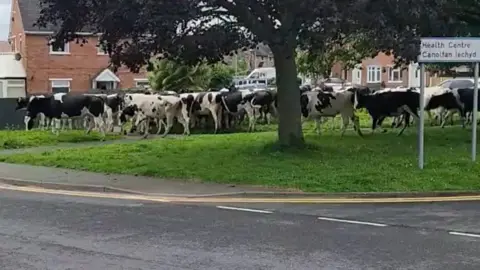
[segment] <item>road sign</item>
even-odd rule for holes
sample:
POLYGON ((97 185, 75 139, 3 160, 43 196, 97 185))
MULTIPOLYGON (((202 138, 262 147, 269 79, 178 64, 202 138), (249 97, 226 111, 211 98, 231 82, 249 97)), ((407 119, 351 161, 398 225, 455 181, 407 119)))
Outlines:
POLYGON ((480 61, 480 38, 443 38, 421 38, 420 54, 418 57, 418 62, 476 62, 480 61))
MULTIPOLYGON (((474 74, 473 105, 473 112, 478 112, 478 99, 480 64, 480 38, 458 38, 452 37, 436 38, 431 37, 427 38, 421 38, 421 44, 420 53, 417 60, 420 64, 420 108, 425 108, 425 103, 424 97, 425 89, 425 63, 453 62, 458 63, 475 63, 474 74)), ((420 109, 419 115, 418 138, 418 165, 420 169, 424 169, 424 110, 420 109)), ((477 113, 473 113, 472 126, 471 158, 475 163, 476 159, 477 150, 476 146, 477 142, 477 113)))

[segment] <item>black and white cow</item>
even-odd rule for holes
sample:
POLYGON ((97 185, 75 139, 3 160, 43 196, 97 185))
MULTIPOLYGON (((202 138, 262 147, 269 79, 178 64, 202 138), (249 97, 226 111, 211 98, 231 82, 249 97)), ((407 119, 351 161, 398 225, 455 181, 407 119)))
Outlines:
POLYGON ((239 90, 237 91, 222 92, 221 101, 222 99, 222 109, 226 112, 223 116, 225 123, 226 128, 233 127, 238 123, 242 121, 245 113, 245 109, 241 105, 244 97, 252 93, 251 91, 247 90, 239 90))
POLYGON ((455 112, 459 112, 462 122, 463 127, 465 127, 465 116, 464 105, 461 101, 460 95, 457 90, 453 90, 448 88, 444 88, 425 96, 425 107, 424 109, 427 113, 430 119, 432 119, 431 110, 437 110, 440 112, 436 115, 441 121, 441 127, 444 127, 448 118, 452 116, 455 112))
POLYGON ((354 128, 361 137, 362 135, 360 128, 359 118, 355 114, 353 103, 354 101, 354 92, 346 90, 331 92, 317 91, 309 91, 302 94, 300 99, 301 111, 304 120, 313 119, 315 120, 315 129, 319 135, 320 134, 321 128, 321 117, 334 117, 339 114, 341 115, 343 122, 341 134, 343 136, 349 124, 350 120, 354 123, 354 128))
MULTIPOLYGON (((46 96, 44 95, 31 95, 33 96, 25 97, 21 97, 17 99, 17 104, 15 110, 15 111, 23 109, 26 109, 29 102, 29 101, 35 97, 43 98, 46 96)), ((39 113, 39 128, 43 130, 44 129, 49 127, 51 120, 51 119, 46 117, 43 113, 39 113)), ((28 130, 28 124, 29 123, 25 122, 25 129, 28 130)))
MULTIPOLYGON (((191 106, 192 113, 195 117, 204 116, 212 116, 214 124, 214 132, 217 133, 221 126, 223 113, 222 104, 222 96, 223 92, 202 92, 194 94, 190 94, 194 97, 195 106, 191 106)), ((181 96, 182 98, 186 96, 181 96)))
POLYGON ((376 127, 381 124, 385 117, 395 117, 404 114, 405 118, 404 125, 398 135, 402 134, 408 125, 410 117, 411 116, 418 120, 419 98, 419 93, 413 89, 400 90, 396 91, 378 91, 374 93, 367 94, 355 91, 354 109, 366 108, 372 119, 372 134, 376 127))
MULTIPOLYGON (((53 119, 54 125, 52 122, 52 132, 58 135, 62 118, 63 119, 68 119, 89 116, 93 118, 94 122, 99 128, 103 136, 105 136, 105 123, 103 118, 103 114, 105 110, 104 100, 100 97, 92 96, 81 94, 74 94, 70 93, 66 94, 62 93, 63 94, 55 94, 51 96, 43 97, 35 97, 30 100, 27 106, 26 120, 28 129, 31 129, 33 122, 32 120, 37 117, 38 113, 43 113, 45 116, 53 119)), ((92 130, 91 124, 86 131, 87 134, 92 130)))

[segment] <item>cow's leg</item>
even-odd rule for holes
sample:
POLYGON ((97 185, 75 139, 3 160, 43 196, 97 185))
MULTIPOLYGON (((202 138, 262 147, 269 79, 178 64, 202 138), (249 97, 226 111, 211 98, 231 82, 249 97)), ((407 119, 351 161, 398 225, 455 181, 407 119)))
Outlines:
MULTIPOLYGON (((379 117, 375 116, 372 116, 372 128, 371 126, 372 130, 371 133, 374 134, 374 132, 377 126, 377 124, 379 121, 379 117)), ((380 120, 381 122, 381 118, 380 116, 380 120)))
POLYGON ((321 123, 322 123, 321 119, 322 121, 321 117, 317 117, 313 120, 315 121, 315 126, 314 130, 319 136, 321 133, 321 123))
MULTIPOLYGON (((382 126, 383 122, 386 118, 385 116, 381 116, 379 117, 378 117, 375 124, 375 129, 378 125, 381 129, 382 128, 382 133, 384 133, 388 131, 384 128, 382 126)), ((373 132, 373 122, 372 124, 372 134, 373 132)))
POLYGON ((342 121, 341 132, 341 136, 343 137, 349 124, 349 122, 350 120, 348 115, 342 114, 341 115, 342 121))
POLYGON ((352 121, 354 126, 354 130, 356 131, 358 135, 362 137, 363 135, 361 131, 360 125, 360 121, 358 116, 357 116, 353 113, 351 117, 350 118, 352 121))
POLYGON ((441 127, 441 128, 445 128, 444 127, 446 124, 447 119, 450 117, 451 117, 452 112, 449 109, 442 118, 441 127))
POLYGON ((159 117, 157 121, 157 128, 158 126, 157 130, 156 135, 159 135, 161 133, 162 127, 166 128, 166 124, 164 120, 164 117, 159 117))
POLYGON ((211 106, 210 105, 209 110, 212 116, 214 123, 214 131, 215 135, 217 133, 219 128, 220 128, 221 115, 221 111, 220 109, 219 111, 217 106, 211 106))
POLYGON ((398 136, 402 135, 404 131, 407 127, 407 124, 410 120, 410 115, 407 111, 405 114, 405 121, 403 127, 399 133, 396 135, 398 136))
POLYGON ((172 113, 167 113, 166 116, 166 127, 164 132, 161 137, 166 137, 166 136, 171 130, 173 126, 174 122, 174 114, 172 113))
POLYGON ((95 123, 98 127, 98 128, 102 135, 102 141, 105 138, 106 134, 106 127, 104 119, 102 115, 101 114, 98 116, 94 116, 93 119, 95 123))
POLYGON ((183 115, 178 115, 177 118, 178 122, 183 125, 184 130, 183 135, 188 135, 186 136, 190 135, 189 125, 188 120, 185 119, 183 115))
POLYGON ((59 136, 59 131, 61 128, 61 120, 63 119, 58 119, 54 118, 53 120, 54 124, 52 124, 52 131, 55 135, 59 136))

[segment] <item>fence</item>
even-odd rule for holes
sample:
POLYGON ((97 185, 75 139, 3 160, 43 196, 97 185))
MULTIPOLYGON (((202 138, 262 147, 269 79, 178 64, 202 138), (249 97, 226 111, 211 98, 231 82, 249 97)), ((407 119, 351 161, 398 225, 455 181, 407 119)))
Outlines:
POLYGON ((21 110, 15 111, 17 103, 17 98, 0 98, 0 108, 2 108, 0 112, 0 130, 11 129, 24 129, 24 120, 25 110, 21 110))

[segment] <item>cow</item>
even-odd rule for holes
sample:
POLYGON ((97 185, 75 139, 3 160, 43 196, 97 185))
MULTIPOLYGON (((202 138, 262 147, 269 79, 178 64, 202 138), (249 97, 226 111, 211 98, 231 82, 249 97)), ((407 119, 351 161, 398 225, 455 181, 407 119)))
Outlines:
MULTIPOLYGON (((457 90, 453 90, 448 88, 443 89, 438 91, 425 97, 425 105, 424 109, 428 114, 430 119, 432 119, 430 110, 438 110, 436 117, 440 118, 441 122, 442 129, 446 124, 446 120, 458 111, 462 119, 462 125, 465 129, 465 116, 464 105, 461 101, 460 97, 457 90)), ((433 126, 433 120, 432 123, 433 126)))
POLYGON ((222 123, 222 116, 223 112, 221 99, 223 92, 201 92, 195 95, 194 102, 196 105, 191 107, 192 111, 191 112, 196 116, 207 116, 211 115, 213 119, 214 123, 214 133, 217 133, 220 128, 220 124, 222 123))
POLYGON ((404 113, 405 119, 405 123, 398 135, 402 134, 408 125, 410 117, 411 116, 418 120, 419 118, 417 113, 419 108, 419 93, 413 89, 407 89, 403 91, 378 91, 372 94, 365 94, 355 90, 354 99, 354 109, 366 108, 372 119, 372 134, 377 126, 387 117, 398 116, 404 113))
POLYGON ((321 128, 321 117, 334 117, 339 114, 341 115, 343 122, 341 133, 341 136, 343 136, 350 121, 352 121, 355 129, 359 136, 363 136, 360 127, 359 119, 355 114, 353 105, 354 99, 354 92, 347 90, 343 90, 332 92, 316 91, 311 91, 305 92, 300 96, 301 112, 304 120, 311 119, 315 119, 315 129, 318 134, 320 134, 321 128))
POLYGON ((137 113, 135 125, 138 126, 141 122, 145 121, 146 125, 144 133, 144 138, 147 138, 149 130, 149 124, 151 119, 158 121, 158 125, 157 134, 159 134, 162 126, 165 126, 165 131, 162 137, 165 137, 170 131, 173 126, 175 117, 184 127, 184 135, 190 135, 189 120, 190 120, 188 107, 188 100, 183 99, 172 95, 165 96, 157 95, 149 95, 148 98, 139 99, 129 104, 123 111, 120 117, 122 123, 126 122, 126 115, 132 115, 133 113, 137 113), (162 120, 166 118, 166 125, 162 120))
MULTIPOLYGON (((52 123, 52 132, 58 136, 61 120, 66 118, 69 119, 76 117, 83 117, 88 116, 92 117, 96 125, 99 127, 103 137, 105 137, 105 125, 103 117, 104 109, 104 101, 101 97, 90 96, 82 94, 70 94, 61 93, 46 97, 35 97, 31 99, 27 106, 26 120, 27 124, 27 129, 31 129, 33 123, 33 119, 36 118, 39 113, 43 113, 45 116, 53 119, 54 123, 52 123)), ((87 134, 91 132, 92 126, 90 125, 86 131, 87 134)))
POLYGON ((244 97, 252 92, 248 90, 238 90, 240 91, 223 92, 221 96, 222 103, 222 109, 226 111, 226 114, 223 116, 225 120, 226 124, 226 128, 229 128, 230 124, 235 127, 236 121, 241 122, 245 111, 245 109, 240 105, 244 97))
MULTIPOLYGON (((30 100, 34 97, 42 97, 40 98, 46 97, 43 95, 33 95, 29 97, 19 97, 17 100, 17 104, 15 110, 16 111, 17 111, 21 109, 26 109, 27 106, 30 100)), ((50 123, 51 119, 47 118, 43 113, 39 113, 39 128, 42 129, 48 128, 48 127, 50 123)), ((28 124, 29 123, 25 122, 25 129, 28 130, 28 124)))
POLYGON ((249 122, 248 131, 255 131, 255 124, 257 119, 256 114, 258 110, 260 117, 263 112, 267 120, 268 125, 271 120, 271 114, 272 110, 276 116, 276 110, 275 106, 276 102, 276 92, 269 90, 263 90, 247 94, 243 97, 240 106, 245 109, 249 122))
MULTIPOLYGON (((462 122, 466 122, 466 124, 470 124, 472 120, 473 112, 474 89, 472 88, 457 88, 451 90, 455 92, 458 94, 460 102, 463 104, 464 108, 464 118, 467 118, 462 122)), ((477 111, 480 111, 480 106, 479 104, 477 111)), ((478 100, 479 102, 480 100, 480 95, 479 93, 478 100)), ((477 103, 480 104, 480 102, 477 103)))

